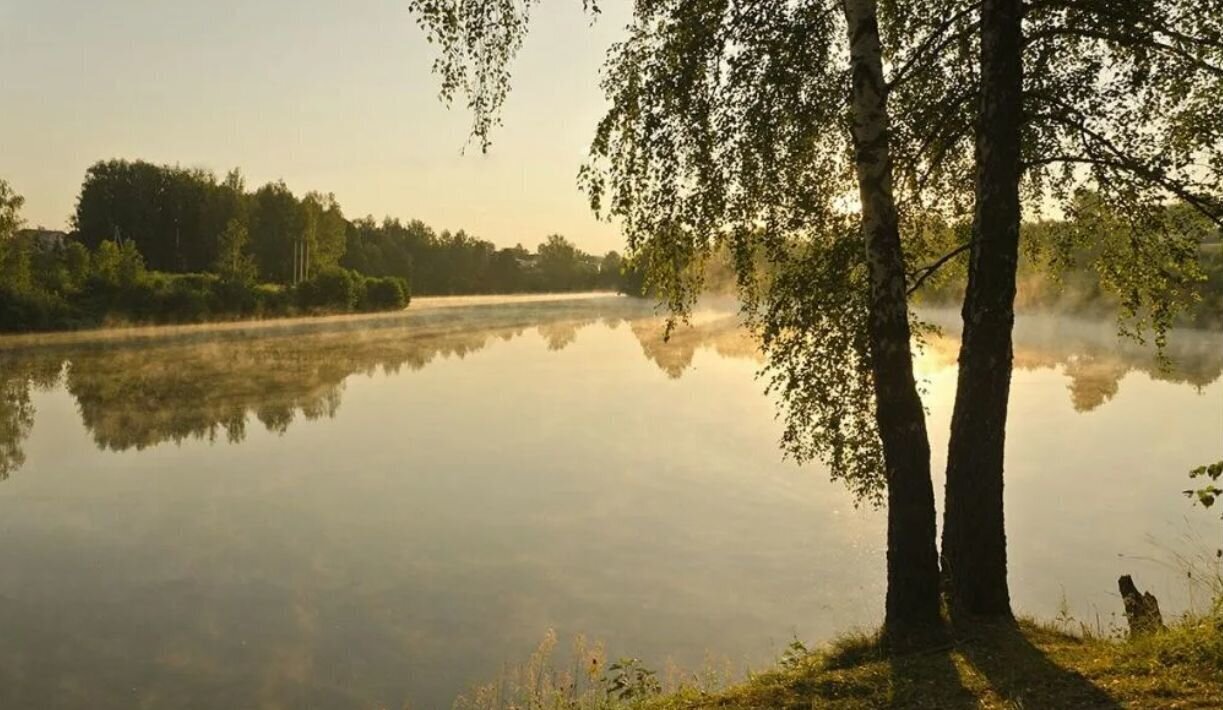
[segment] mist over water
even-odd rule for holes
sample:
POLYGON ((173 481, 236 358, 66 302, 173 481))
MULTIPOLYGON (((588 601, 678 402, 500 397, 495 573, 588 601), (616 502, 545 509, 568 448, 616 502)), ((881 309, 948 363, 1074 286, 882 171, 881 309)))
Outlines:
MULTIPOLYGON (((663 322, 650 303, 617 297, 416 302, 406 313, 366 318, 0 342, 0 630, 0 707, 287 707, 446 706, 455 695, 528 652, 548 629, 604 640, 610 653, 696 668, 711 653, 740 667, 766 665, 794 636, 811 641, 879 620, 884 584, 883 515, 862 508, 818 466, 782 461, 777 444, 782 428, 756 374, 764 363, 732 310, 708 308, 666 342, 663 322)), ((1112 324, 1032 316, 1019 321, 1007 469, 1007 511, 1013 593, 1018 611, 1052 618, 1064 599, 1083 621, 1120 613, 1115 577, 1130 572, 1173 614, 1194 602, 1182 570, 1161 564, 1167 550, 1219 543, 1218 516, 1191 507, 1181 495, 1189 468, 1219 457, 1223 415, 1223 334, 1178 332, 1169 349, 1173 369, 1162 369, 1153 350, 1115 339, 1112 324)), ((932 313, 946 333, 929 342, 917 370, 925 381, 936 473, 942 469, 955 377, 954 317, 932 313)))

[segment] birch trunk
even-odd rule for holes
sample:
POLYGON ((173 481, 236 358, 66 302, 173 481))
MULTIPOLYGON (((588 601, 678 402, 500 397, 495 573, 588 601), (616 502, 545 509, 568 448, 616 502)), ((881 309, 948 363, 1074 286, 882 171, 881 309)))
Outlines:
POLYGON ((876 396, 876 418, 883 446, 888 489, 887 586, 885 629, 890 635, 901 627, 932 626, 940 622, 940 609, 935 507, 930 472, 930 454, 924 412, 914 379, 904 263, 894 196, 885 85, 875 0, 844 0, 850 44, 853 85, 851 104, 857 175, 860 191, 862 227, 871 284, 869 326, 871 360, 876 396))
POLYGON ((952 610, 975 615, 1010 617, 1003 496, 1005 434, 1013 358, 1012 333, 1021 208, 1019 190, 1021 170, 1020 138, 1022 107, 1022 0, 984 0, 981 11, 981 103, 976 142, 976 208, 968 283, 962 315, 964 323, 956 397, 952 420, 945 493, 946 501, 942 548, 952 610))

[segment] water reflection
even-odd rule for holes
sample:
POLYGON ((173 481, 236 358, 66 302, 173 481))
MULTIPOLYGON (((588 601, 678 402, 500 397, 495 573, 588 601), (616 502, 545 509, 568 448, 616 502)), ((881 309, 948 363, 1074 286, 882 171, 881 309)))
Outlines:
MULTIPOLYGON (((245 439, 251 415, 269 431, 283 433, 297 420, 334 417, 341 404, 345 380, 354 374, 423 369, 439 358, 461 359, 496 342, 510 341, 530 331, 538 332, 552 352, 573 345, 581 330, 599 322, 612 329, 626 323, 645 356, 670 378, 682 377, 699 349, 710 349, 721 357, 763 360, 755 343, 732 312, 704 312, 666 338, 666 323, 647 302, 618 298, 597 299, 425 309, 396 318, 299 324, 289 328, 200 331, 132 343, 121 339, 46 347, 0 348, 0 481, 21 468, 25 460, 22 445, 36 420, 31 392, 63 386, 74 397, 82 421, 100 450, 124 451, 191 439, 237 443, 245 439)), ((1178 332, 1167 351, 1169 362, 1161 362, 1154 348, 1117 337, 1110 324, 1029 315, 1016 328, 1015 363, 1018 370, 1061 369, 1066 377, 1070 401, 1076 411, 1088 412, 1114 398, 1127 374, 1140 371, 1157 380, 1203 388, 1223 375, 1223 350, 1218 333, 1178 332)), ((952 314, 936 313, 930 318, 946 333, 928 341, 919 369, 927 373, 954 367, 959 347, 952 314)))
MULTIPOLYGON (((605 299, 419 309, 393 317, 165 332, 153 337, 41 342, 20 349, 0 340, 3 470, 22 472, 0 486, 0 707, 402 707, 438 707, 534 645, 550 626, 566 637, 581 631, 606 642, 610 652, 693 668, 709 652, 731 658, 737 668, 767 664, 795 636, 814 642, 854 626, 874 626, 883 598, 883 520, 877 512, 855 508, 847 492, 815 465, 805 469, 781 460, 772 405, 752 376, 762 360, 732 312, 707 310, 666 342, 664 322, 647 302, 605 299)), ((1017 347, 1016 413, 1008 430, 1008 507, 1017 608, 1051 618, 1063 593, 1079 614, 1113 610, 1116 574, 1137 571, 1115 555, 1140 550, 1145 535, 1192 513, 1179 495, 1186 469, 1216 455, 1219 384, 1204 398, 1171 381, 1203 388, 1223 371, 1219 334, 1183 334, 1172 342, 1173 371, 1160 370, 1152 352, 1114 340, 1109 324, 1023 320, 1017 347)), ((920 365, 929 386, 932 436, 947 432, 957 346, 952 330, 931 343, 920 365)), ((1183 574, 1165 584, 1142 572, 1171 615, 1183 574)))
MULTIPOLYGON (((1223 333, 1206 331, 1175 331, 1162 359, 1154 346, 1118 336, 1113 322, 1093 321, 1042 315, 1025 315, 1018 321, 1015 330, 1014 361, 1016 369, 1026 371, 1060 368, 1066 379, 1070 401, 1076 412, 1090 412, 1114 398, 1120 390, 1122 380, 1132 372, 1142 373, 1157 381, 1191 386, 1200 390, 1218 380, 1223 373, 1223 333)), ((925 355, 927 368, 944 369, 955 367, 959 346, 958 338, 944 336, 933 338, 925 355)), ((956 334, 958 326, 954 314, 939 312, 929 318, 949 334, 956 334)))

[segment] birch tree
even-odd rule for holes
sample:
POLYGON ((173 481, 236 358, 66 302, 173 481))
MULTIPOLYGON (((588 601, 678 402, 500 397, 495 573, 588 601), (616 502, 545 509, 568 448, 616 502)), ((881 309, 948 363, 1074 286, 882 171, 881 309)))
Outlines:
MULTIPOLYGON (((1105 250, 1094 265, 1104 286, 1121 296, 1120 331, 1162 345, 1175 316, 1192 296, 1199 253, 1197 231, 1173 216, 1172 203, 1191 209, 1204 219, 1223 225, 1223 3, 1218 0, 1158 0, 1143 3, 1115 0, 983 0, 977 20, 978 79, 974 110, 964 111, 947 123, 974 126, 973 143, 961 146, 961 156, 976 155, 975 215, 971 239, 959 376, 949 449, 942 556, 953 608, 975 615, 1010 616, 1003 495, 1005 436, 1010 389, 1015 290, 1021 217, 1058 207, 1078 223, 1084 208, 1105 210, 1124 223, 1129 248, 1105 250)), ((1064 258, 1080 243, 1104 238, 1098 231, 1062 229, 1057 250, 1064 258)))
MULTIPOLYGON (((779 394, 786 420, 783 448, 800 460, 819 457, 863 499, 889 503, 888 624, 925 623, 937 614, 928 438, 912 374, 908 295, 950 262, 968 259, 960 371, 949 451, 942 561, 954 607, 973 614, 1010 616, 1003 506, 1003 479, 1020 221, 1057 208, 1073 218, 1085 190, 1131 222, 1131 247, 1095 265, 1123 298, 1122 330, 1162 341, 1195 273, 1196 245, 1165 218, 1170 199, 1220 220, 1223 1, 999 0, 636 0, 627 37, 610 51, 602 85, 613 107, 597 127, 589 162, 578 175, 596 210, 621 222, 632 258, 673 313, 683 318, 700 289, 703 263, 715 248, 731 249, 748 320, 762 338, 771 390, 779 394)), ((440 52, 435 66, 444 100, 464 97, 473 116, 473 135, 486 150, 510 81, 510 63, 523 41, 534 0, 416 0, 411 4, 440 52)), ((1053 259, 1093 235, 1066 230, 1053 259)))
MULTIPOLYGON (((879 8, 874 0, 815 2, 712 0, 637 1, 627 36, 610 50, 602 85, 612 107, 596 128, 590 159, 578 175, 595 211, 618 220, 624 231, 630 256, 676 317, 686 316, 702 286, 703 264, 716 249, 731 251, 748 323, 761 335, 770 390, 778 394, 785 413, 784 450, 799 460, 819 458, 859 496, 888 507, 888 586, 885 627, 890 631, 939 623, 938 570, 933 493, 925 418, 913 373, 907 275, 928 252, 917 240, 901 240, 902 225, 919 221, 922 202, 895 184, 895 157, 919 154, 917 146, 894 147, 888 102, 892 89, 884 63, 897 64, 881 43, 879 8)), ((533 3, 420 0, 412 4, 440 54, 435 66, 444 99, 465 98, 473 117, 473 136, 485 150, 509 85, 509 63, 522 42, 533 3)))

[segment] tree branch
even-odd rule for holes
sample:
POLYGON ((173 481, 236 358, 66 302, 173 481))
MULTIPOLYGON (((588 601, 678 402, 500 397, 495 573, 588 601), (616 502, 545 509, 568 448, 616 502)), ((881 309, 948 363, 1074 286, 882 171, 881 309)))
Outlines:
POLYGON ((963 30, 949 35, 935 45, 934 41, 954 25, 979 9, 982 1, 978 0, 953 15, 944 19, 937 27, 933 29, 919 45, 909 58, 894 74, 891 80, 887 82, 886 89, 890 91, 911 78, 911 72, 924 61, 926 56, 939 56, 953 42, 969 32, 975 30, 977 23, 973 22, 963 30))
POLYGON ((1196 194, 1162 175, 1156 170, 1137 162, 1125 160, 1122 156, 1112 159, 1102 157, 1067 154, 1060 154, 1024 162, 1025 169, 1042 167, 1055 164, 1081 164, 1107 168, 1129 174, 1139 179, 1148 181, 1166 190, 1183 201, 1217 226, 1223 229, 1223 205, 1217 204, 1213 198, 1196 194))
MULTIPOLYGON (((1158 20, 1145 10, 1130 15, 1116 11, 1112 8, 1094 4, 1084 0, 1041 0, 1028 3, 1025 9, 1025 16, 1045 10, 1073 10, 1088 15, 1095 15, 1122 21, 1128 21, 1136 25, 1146 25, 1153 31, 1165 35, 1171 39, 1189 44, 1223 49, 1223 41, 1186 34, 1158 20)), ((1135 3, 1134 7, 1141 7, 1135 3)))
POLYGON ((911 278, 915 278, 914 282, 907 290, 907 295, 913 295, 924 283, 927 279, 935 273, 943 266, 959 255, 971 249, 975 243, 975 239, 959 246, 930 264, 919 268, 908 275, 911 278))
POLYGON ((1032 46, 1043 40, 1061 37, 1074 37, 1098 40, 1131 47, 1144 47, 1160 51, 1177 57, 1190 66, 1223 79, 1223 68, 1213 65, 1185 50, 1155 39, 1129 34, 1109 32, 1084 28, 1055 27, 1042 30, 1032 33, 1025 38, 1025 46, 1032 46))

